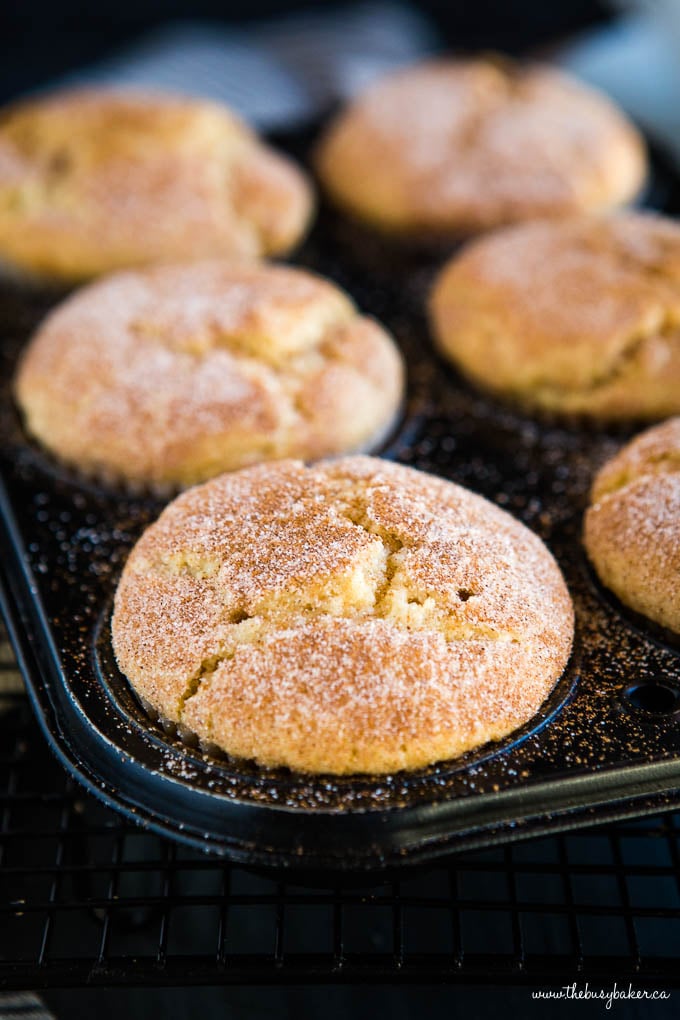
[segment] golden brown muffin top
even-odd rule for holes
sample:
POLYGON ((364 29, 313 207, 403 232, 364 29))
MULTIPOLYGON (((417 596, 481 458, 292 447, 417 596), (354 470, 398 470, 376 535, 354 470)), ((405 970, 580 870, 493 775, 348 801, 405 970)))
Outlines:
POLYGON ((591 494, 591 505, 586 513, 584 539, 588 553, 603 583, 614 591, 621 601, 666 627, 680 633, 680 418, 675 418, 644 432, 627 445, 600 470, 594 482, 591 494))
POLYGON ((629 443, 603 466, 596 476, 591 492, 591 502, 596 502, 604 497, 628 486, 643 477, 651 477, 663 474, 678 475, 677 481, 680 485, 680 417, 671 419, 642 433, 629 443))
POLYGON ((370 445, 393 422, 403 391, 403 367, 395 345, 378 324, 359 315, 349 297, 331 283, 308 272, 281 266, 203 262, 118 273, 83 288, 50 314, 31 341, 20 363, 15 389, 28 431, 58 456, 85 472, 151 485, 186 485, 257 460, 294 455, 312 458, 370 445))
POLYGON ((507 228, 471 243, 443 269, 434 289, 431 305, 434 327, 441 347, 482 384, 541 404, 581 411, 612 411, 615 416, 664 414, 680 408, 680 390, 674 385, 680 378, 680 228, 675 222, 653 214, 623 213, 607 217, 535 222, 507 228), (636 387, 648 390, 636 395, 636 387))
POLYGON ((258 140, 254 133, 226 107, 208 101, 175 96, 101 90, 74 90, 23 101, 5 109, 0 116, 0 257, 27 270, 67 279, 77 279, 127 265, 234 254, 255 256, 288 250, 302 233, 311 211, 311 192, 302 174, 292 163, 258 140))
POLYGON ((356 456, 307 467, 293 460, 264 465, 220 477, 179 497, 143 535, 128 560, 116 595, 113 634, 117 660, 137 691, 161 713, 236 756, 311 771, 387 771, 418 766, 452 756, 511 731, 535 713, 565 667, 571 645, 573 617, 569 596, 556 564, 539 539, 509 515, 459 486, 396 464, 356 456))
POLYGON ((541 215, 553 216, 611 207, 633 198, 645 176, 645 152, 637 132, 605 97, 553 69, 537 66, 522 67, 506 61, 476 60, 435 60, 391 74, 367 89, 333 122, 320 143, 317 160, 321 178, 336 199, 360 216, 388 230, 464 234, 541 215))

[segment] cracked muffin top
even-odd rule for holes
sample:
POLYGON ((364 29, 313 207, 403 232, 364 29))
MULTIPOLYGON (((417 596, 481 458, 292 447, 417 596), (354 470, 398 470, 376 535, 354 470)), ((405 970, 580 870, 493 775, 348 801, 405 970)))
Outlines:
POLYGON ((159 262, 283 253, 292 248, 304 231, 312 213, 312 192, 304 175, 292 162, 261 142, 242 121, 223 105, 186 97, 102 90, 73 90, 20 102, 0 112, 0 259, 27 274, 70 283, 117 269, 159 262))
POLYGON ((394 73, 373 84, 333 121, 317 148, 316 165, 322 183, 333 199, 355 217, 387 232, 412 236, 459 237, 530 218, 604 210, 628 202, 638 193, 647 172, 643 142, 634 128, 606 97, 547 67, 514 65, 507 61, 478 59, 432 61, 394 73))
POLYGON ((680 418, 674 418, 641 434, 628 444, 600 470, 594 482, 584 524, 584 545, 600 579, 625 605, 665 627, 680 634, 680 418))
POLYGON ((622 213, 608 217, 527 224, 505 229, 472 243, 446 265, 436 282, 430 304, 431 325, 440 349, 471 379, 480 386, 528 408, 608 420, 658 419, 680 412, 680 226, 654 214, 622 213))
POLYGON ((130 555, 116 593, 112 628, 114 649, 120 667, 145 705, 206 743, 238 758, 315 773, 386 773, 447 759, 510 733, 535 715, 566 666, 572 643, 574 610, 557 564, 539 538, 504 511, 455 484, 406 467, 368 457, 350 457, 307 467, 296 461, 280 461, 221 476, 178 497, 145 532, 130 555))
POLYGON ((392 425, 403 394, 403 361, 393 341, 377 323, 360 315, 348 297, 331 283, 302 270, 284 267, 207 262, 123 272, 96 282, 74 294, 49 315, 30 342, 18 368, 14 389, 27 432, 62 461, 104 481, 162 489, 182 487, 261 460, 294 456, 309 459, 376 446, 392 425))

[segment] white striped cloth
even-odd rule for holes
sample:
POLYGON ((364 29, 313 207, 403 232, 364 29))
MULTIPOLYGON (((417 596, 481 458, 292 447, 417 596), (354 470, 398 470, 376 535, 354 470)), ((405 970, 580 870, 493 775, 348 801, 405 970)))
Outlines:
POLYGON ((54 1014, 48 1009, 42 999, 31 992, 0 993, 0 1020, 55 1020, 54 1014))
POLYGON ((66 79, 67 84, 92 83, 125 87, 156 88, 189 93, 224 101, 263 131, 302 126, 385 71, 414 61, 437 49, 437 37, 432 27, 417 9, 402 3, 378 2, 291 16, 247 29, 232 29, 216 22, 171 22, 158 29, 109 60, 80 70, 66 79))

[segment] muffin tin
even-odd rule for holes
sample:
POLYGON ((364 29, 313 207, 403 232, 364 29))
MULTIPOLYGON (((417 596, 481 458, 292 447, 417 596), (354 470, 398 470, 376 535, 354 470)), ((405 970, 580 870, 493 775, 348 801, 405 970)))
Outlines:
MULTIPOLYGON (((425 295, 441 261, 371 237, 324 209, 296 261, 333 279, 393 331, 408 361, 408 400, 401 422, 380 454, 460 482, 509 510, 543 538, 559 560, 576 604, 578 636, 570 665, 537 719, 510 738, 445 764, 385 777, 308 777, 211 756, 183 744, 176 733, 148 717, 117 669, 109 644, 112 595, 128 550, 164 504, 150 495, 109 491, 58 466, 25 437, 11 400, 9 383, 19 351, 47 305, 8 288, 0 312, 3 392, 0 403, 0 565, 2 604, 36 715, 60 763, 104 802, 152 830, 245 864, 317 873, 370 871, 426 862, 454 851, 674 807, 680 802, 680 643, 625 610, 597 583, 580 546, 581 519, 593 473, 635 429, 610 431, 525 417, 470 389, 432 350, 424 314, 425 295)), ((649 205, 680 211, 680 181, 656 153, 649 205)), ((299 156, 308 138, 277 139, 299 156)))

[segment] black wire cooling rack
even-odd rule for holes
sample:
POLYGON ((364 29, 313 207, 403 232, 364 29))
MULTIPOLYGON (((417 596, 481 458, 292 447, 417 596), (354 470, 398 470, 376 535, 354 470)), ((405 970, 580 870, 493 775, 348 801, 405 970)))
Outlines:
POLYGON ((68 986, 396 982, 543 983, 618 977, 669 987, 680 983, 680 814, 597 828, 455 857, 444 867, 373 886, 304 887, 228 865, 143 832, 90 798, 70 780, 50 754, 23 695, 8 644, 0 638, 0 984, 14 989, 68 986))

